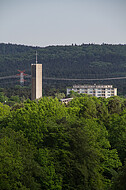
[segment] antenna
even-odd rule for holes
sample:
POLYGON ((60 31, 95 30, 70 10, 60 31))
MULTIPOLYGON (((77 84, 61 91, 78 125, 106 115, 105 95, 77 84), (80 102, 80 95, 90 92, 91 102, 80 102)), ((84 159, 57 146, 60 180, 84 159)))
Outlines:
POLYGON ((16 75, 20 76, 20 85, 23 86, 24 86, 24 80, 25 82, 24 77, 24 76, 28 74, 23 73, 26 71, 24 69, 23 71, 17 70, 21 73, 16 75))
POLYGON ((37 50, 36 52, 36 65, 37 63, 37 50))

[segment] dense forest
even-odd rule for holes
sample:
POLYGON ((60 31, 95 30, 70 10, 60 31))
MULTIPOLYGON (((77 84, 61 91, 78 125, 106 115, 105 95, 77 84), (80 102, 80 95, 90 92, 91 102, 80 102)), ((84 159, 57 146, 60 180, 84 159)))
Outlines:
MULTIPOLYGON (((116 80, 97 80, 100 79, 115 77, 126 77, 126 45, 116 45, 104 44, 100 45, 92 44, 87 44, 63 46, 34 47, 21 45, 8 44, 0 43, 0 67, 1 65, 0 73, 0 77, 7 76, 12 76, 17 74, 19 72, 16 70, 24 70, 29 75, 31 75, 31 64, 35 62, 35 56, 36 50, 38 53, 38 62, 43 64, 43 94, 48 96, 54 91, 60 90, 60 91, 65 93, 66 87, 75 84, 95 84, 93 83, 102 84, 111 84, 118 88, 118 94, 125 96, 126 92, 126 79, 116 80), (73 80, 53 80, 48 78, 80 79, 97 79, 95 80, 79 80, 81 81, 73 80)), ((14 88, 14 86, 19 84, 18 80, 13 78, 11 79, 0 79, 0 87, 7 88, 9 87, 14 88)), ((26 78, 25 85, 30 87, 30 82, 31 82, 30 78, 26 78)))
POLYGON ((107 99, 92 97, 85 95, 79 95, 72 92, 73 100, 67 105, 62 104, 57 98, 45 97, 32 101, 29 99, 21 103, 17 103, 11 106, 6 105, 6 103, 0 103, 0 189, 3 190, 80 190, 126 190, 126 116, 126 98, 117 97, 111 97, 107 99))

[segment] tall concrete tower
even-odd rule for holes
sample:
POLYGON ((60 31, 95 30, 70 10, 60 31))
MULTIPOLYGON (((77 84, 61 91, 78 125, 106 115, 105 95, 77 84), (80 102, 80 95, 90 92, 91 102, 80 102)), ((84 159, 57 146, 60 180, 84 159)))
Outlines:
POLYGON ((36 53, 36 64, 31 64, 31 68, 32 82, 32 87, 31 98, 32 100, 41 98, 42 96, 42 64, 38 64, 37 61, 37 51, 36 53))

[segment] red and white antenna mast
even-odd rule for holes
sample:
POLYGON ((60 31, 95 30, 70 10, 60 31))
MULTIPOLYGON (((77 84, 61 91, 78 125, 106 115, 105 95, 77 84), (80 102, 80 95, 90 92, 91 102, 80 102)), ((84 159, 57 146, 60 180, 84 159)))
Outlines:
POLYGON ((24 77, 24 76, 28 75, 24 73, 26 71, 24 70, 22 71, 18 70, 20 73, 16 75, 20 76, 20 85, 23 86, 24 86, 24 80, 25 82, 24 77))

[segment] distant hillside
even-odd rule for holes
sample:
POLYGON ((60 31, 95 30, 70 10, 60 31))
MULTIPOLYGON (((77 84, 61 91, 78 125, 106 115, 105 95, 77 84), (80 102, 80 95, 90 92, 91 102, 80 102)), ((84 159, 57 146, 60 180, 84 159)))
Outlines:
MULTIPOLYGON (((38 62, 43 64, 43 77, 64 78, 69 78, 73 79, 82 78, 90 78, 94 79, 110 77, 122 76, 126 76, 126 45, 115 45, 101 44, 103 45, 88 44, 65 46, 50 46, 42 48, 40 47, 34 47, 21 45, 9 44, 5 44, 1 43, 0 46, 0 77, 14 75, 18 73, 17 70, 25 70, 27 74, 31 74, 31 69, 30 67, 31 63, 35 63, 35 52, 37 49, 38 55, 38 62)), ((68 86, 79 83, 81 84, 86 83, 103 83, 112 84, 118 87, 121 94, 126 94, 126 80, 99 81, 60 81, 44 80, 44 86, 53 86, 57 88, 68 86)))

